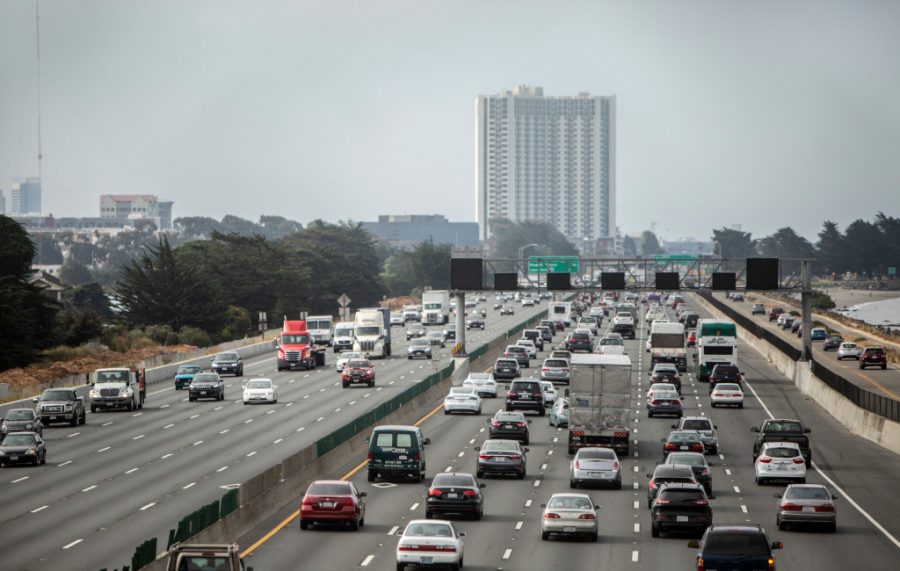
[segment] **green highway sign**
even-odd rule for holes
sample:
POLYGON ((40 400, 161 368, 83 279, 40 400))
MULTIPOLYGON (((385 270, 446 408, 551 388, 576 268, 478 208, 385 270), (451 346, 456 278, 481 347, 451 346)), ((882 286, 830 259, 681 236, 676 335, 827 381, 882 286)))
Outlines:
POLYGON ((888 267, 887 270, 887 274, 890 276, 896 276, 897 274, 897 268, 895 267, 888 267))
POLYGON ((528 274, 553 273, 579 273, 579 260, 577 256, 530 256, 528 262, 528 274))
POLYGON ((686 254, 658 254, 653 257, 656 266, 665 266, 670 264, 675 265, 690 265, 697 262, 697 256, 686 254))

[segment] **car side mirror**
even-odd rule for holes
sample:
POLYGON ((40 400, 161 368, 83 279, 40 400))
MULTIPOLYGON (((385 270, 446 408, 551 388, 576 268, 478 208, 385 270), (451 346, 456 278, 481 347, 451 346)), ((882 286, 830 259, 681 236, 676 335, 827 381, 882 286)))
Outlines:
POLYGON ((699 540, 690 540, 687 545, 689 548, 698 549, 700 548, 700 544, 699 540))
POLYGON ((33 403, 37 404, 39 401, 39 397, 34 397, 31 399, 33 403))
POLYGON ((647 478, 652 478, 652 474, 649 473, 647 474, 646 475, 647 478))
POLYGON ((360 492, 358 495, 358 497, 367 497, 367 492, 360 492))
POLYGON ((427 437, 423 440, 424 445, 430 445, 431 443, 431 439, 427 437))
POLYGON ((482 488, 486 488, 486 484, 484 483, 480 483, 479 482, 478 487, 484 489, 482 488))
POLYGON ((830 497, 834 500, 840 499, 839 498, 839 496, 834 494, 830 497))
POLYGON ((806 428, 803 430, 804 434, 808 434, 811 433, 811 429, 807 428, 806 428))
POLYGON ((466 533, 461 531, 459 532, 458 533, 458 537, 462 538, 465 537, 466 537, 466 533))
POLYGON ((771 547, 774 551, 775 550, 783 549, 783 543, 781 542, 776 541, 771 543, 771 547))
POLYGON ((718 428, 717 425, 713 425, 713 428, 716 429, 718 428))
POLYGON ((492 419, 488 418, 490 419, 486 419, 485 422, 489 424, 492 422, 492 419))
POLYGON ((673 429, 677 429, 677 424, 673 424, 669 426, 672 428, 673 429))
POLYGON ((528 448, 523 448, 523 450, 525 453, 530 452, 530 449, 528 448))
POLYGON ((755 427, 751 427, 750 430, 752 432, 758 433, 759 432, 759 428, 754 426, 755 427))

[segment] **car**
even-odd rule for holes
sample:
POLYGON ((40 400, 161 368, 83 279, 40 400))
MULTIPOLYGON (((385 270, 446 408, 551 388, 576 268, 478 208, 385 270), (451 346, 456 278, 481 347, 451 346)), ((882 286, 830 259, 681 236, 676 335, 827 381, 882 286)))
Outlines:
POLYGON ((651 418, 662 415, 672 415, 680 419, 683 414, 683 398, 674 390, 669 391, 657 389, 654 393, 652 398, 648 399, 647 407, 648 411, 648 417, 651 418))
POLYGON ((584 315, 578 319, 577 323, 577 327, 582 328, 586 328, 594 335, 598 335, 598 326, 597 322, 595 318, 588 315, 584 315))
POLYGON ((44 390, 40 397, 33 397, 32 401, 44 427, 48 427, 52 422, 61 421, 68 422, 71 426, 84 425, 86 421, 86 411, 83 397, 79 396, 75 390, 70 388, 50 388, 44 390))
POLYGON ((225 387, 224 382, 218 374, 214 372, 204 372, 196 375, 188 388, 189 395, 188 400, 193 402, 199 399, 206 399, 210 398, 221 401, 225 399, 225 387))
POLYGON ((374 387, 376 378, 375 368, 368 359, 364 358, 358 359, 350 359, 345 366, 342 372, 341 378, 342 388, 348 388, 353 384, 364 384, 368 387, 374 387))
POLYGON ((405 319, 402 312, 392 312, 390 316, 390 327, 397 326, 401 326, 401 327, 405 325, 405 319))
POLYGON ((535 328, 540 334, 542 341, 545 343, 551 343, 553 339, 554 334, 554 330, 547 326, 539 326, 535 328))
POLYGON ((358 490, 353 482, 338 480, 319 480, 313 482, 307 489, 301 501, 299 513, 299 528, 306 531, 311 525, 332 524, 336 523, 348 525, 351 530, 357 530, 365 524, 366 504, 364 499, 367 494, 358 490))
POLYGON ((766 312, 764 305, 761 303, 756 303, 752 305, 751 314, 754 315, 761 314, 765 316, 766 312))
POLYGON ((529 368, 530 358, 527 347, 517 344, 507 346, 503 354, 504 357, 508 358, 515 359, 519 365, 524 368, 529 368))
POLYGON ((545 415, 543 388, 538 380, 515 380, 509 385, 506 397, 505 409, 509 411, 516 410, 531 410, 537 412, 540 417, 545 415))
POLYGON ((786 530, 789 525, 798 524, 822 525, 831 533, 836 532, 836 507, 834 501, 838 499, 838 495, 833 495, 826 486, 819 484, 789 484, 783 492, 774 494, 779 500, 776 512, 776 523, 780 531, 786 530))
POLYGON ((721 406, 735 406, 738 408, 743 408, 744 395, 740 385, 733 383, 718 383, 713 391, 710 393, 711 407, 715 408, 721 406))
POLYGON ((181 390, 189 386, 194 376, 202 371, 202 367, 195 365, 180 365, 177 370, 174 381, 175 390, 181 390))
POLYGON ((685 430, 672 430, 667 438, 661 439, 663 446, 662 452, 664 457, 669 453, 675 451, 687 451, 705 453, 705 448, 701 436, 698 432, 685 430))
POLYGON ((884 371, 887 367, 887 355, 885 350, 883 347, 875 346, 868 346, 863 348, 859 360, 859 368, 864 369, 870 366, 879 366, 884 371))
POLYGON ((431 331, 427 333, 425 338, 432 347, 437 347, 446 348, 445 338, 442 331, 431 331))
POLYGON ((446 566, 453 570, 457 571, 463 567, 464 557, 464 544, 463 539, 466 534, 461 531, 457 531, 452 522, 445 520, 424 520, 411 520, 407 525, 399 538, 396 550, 396 571, 405 571, 407 565, 426 566, 446 566))
POLYGON ((429 486, 426 496, 425 509, 425 519, 432 519, 438 516, 446 514, 471 516, 474 520, 482 519, 484 512, 484 495, 482 490, 486 485, 478 482, 472 474, 464 473, 444 472, 436 475, 429 486))
POLYGON ((444 398, 443 409, 445 415, 457 412, 469 412, 478 415, 482 413, 482 400, 473 387, 451 387, 449 394, 444 398))
POLYGON ((580 332, 576 331, 569 335, 566 341, 566 349, 573 353, 579 351, 592 352, 593 348, 590 332, 584 331, 580 332))
POLYGON ((530 442, 530 434, 529 425, 532 421, 525 418, 523 412, 499 410, 488 422, 489 426, 489 438, 494 439, 499 439, 516 440, 526 445, 530 442))
POLYGON ((455 324, 449 324, 445 325, 441 332, 444 342, 449 341, 455 341, 457 337, 456 326, 455 324))
POLYGON ((557 400, 548 412, 548 421, 551 426, 560 427, 567 427, 569 420, 569 403, 567 398, 562 398, 557 400))
POLYGON ((408 360, 421 358, 432 359, 432 350, 430 341, 428 339, 416 338, 410 341, 407 348, 407 356, 408 360))
POLYGON ((674 385, 677 392, 681 395, 682 389, 680 375, 676 365, 673 363, 656 363, 650 373, 650 383, 669 383, 674 385))
POLYGON ((661 464, 656 466, 652 474, 646 474, 649 479, 647 490, 647 508, 651 508, 653 502, 659 490, 664 484, 673 483, 698 483, 692 469, 688 466, 661 464))
POLYGON ((503 306, 500 310, 500 312, 499 312, 501 316, 508 315, 514 315, 514 309, 510 306, 503 306))
POLYGON ((421 323, 415 322, 407 326, 406 333, 406 340, 408 341, 412 339, 424 337, 426 335, 426 331, 424 327, 421 323))
POLYGON ((537 357, 537 353, 538 349, 532 340, 523 338, 517 341, 516 345, 523 347, 526 349, 529 359, 533 359, 537 357))
POLYGON ((548 358, 544 360, 541 370, 540 380, 564 383, 568 385, 570 382, 570 365, 568 360, 557 358, 548 358))
POLYGON ((266 402, 276 404, 278 399, 277 388, 271 379, 267 378, 254 378, 247 381, 243 388, 242 402, 246 405, 259 402, 266 402))
POLYGON ((569 484, 572 489, 584 485, 608 485, 616 489, 621 489, 622 481, 621 466, 616 452, 612 448, 598 447, 579 448, 570 464, 569 479, 569 484))
POLYGON ((710 394, 717 384, 724 382, 737 384, 742 386, 744 381, 744 374, 736 365, 728 364, 716 364, 710 373, 708 379, 708 387, 710 394))
POLYGON ((497 302, 493 304, 493 309, 496 310, 500 310, 503 306, 503 305, 502 301, 499 301, 499 297, 497 302))
POLYGON ((467 298, 464 304, 466 308, 472 308, 476 307, 478 303, 478 299, 476 298, 467 298))
POLYGON ((544 351, 544 338, 541 332, 537 329, 527 329, 522 332, 522 339, 531 341, 535 347, 537 351, 544 351))
POLYGON ((497 398, 497 383, 491 373, 470 373, 463 383, 463 387, 473 387, 478 395, 483 398, 488 397, 493 398, 497 398))
POLYGON ((705 454, 718 454, 719 446, 716 429, 718 427, 712 423, 711 419, 705 416, 685 416, 678 423, 672 426, 673 429, 681 430, 694 431, 699 433, 705 449, 705 454))
POLYGON ((420 428, 415 426, 399 425, 381 425, 374 428, 368 440, 367 481, 374 482, 378 476, 384 479, 392 477, 410 477, 415 482, 420 482, 425 477, 426 459, 425 447, 431 444, 430 439, 424 436, 420 428))
POLYGON ((823 351, 837 350, 844 341, 843 337, 836 334, 832 334, 827 337, 824 341, 822 348, 823 351))
POLYGON ((216 355, 211 361, 211 371, 220 375, 230 373, 237 377, 243 376, 243 363, 241 355, 236 352, 224 352, 216 355))
POLYGON ((495 361, 493 369, 493 375, 495 379, 513 379, 518 378, 521 374, 517 358, 500 358, 495 361))
POLYGON ((252 571, 253 567, 245 567, 245 563, 240 557, 241 549, 237 543, 180 543, 176 542, 170 546, 163 557, 161 565, 155 565, 159 569, 169 571, 181 571, 201 569, 206 570, 215 569, 215 571, 252 571))
POLYGON ((600 509, 587 494, 576 493, 554 493, 546 504, 542 504, 541 535, 542 540, 549 540, 552 535, 569 535, 575 537, 581 536, 586 538, 590 541, 597 541, 599 532, 598 528, 597 513, 600 509))
POLYGON ((563 349, 554 349, 550 354, 548 358, 555 359, 563 359, 567 361, 567 362, 571 362, 571 357, 572 355, 570 351, 563 349))
POLYGON ((806 483, 807 468, 805 460, 798 444, 791 442, 773 442, 763 442, 758 458, 755 462, 755 480, 758 485, 771 481, 777 481, 786 480, 801 483, 806 483))
POLYGON ((556 389, 552 382, 543 380, 539 380, 541 385, 544 397, 544 405, 547 407, 551 407, 556 401, 558 397, 556 389))
POLYGON ((798 336, 802 336, 802 321, 798 318, 791 323, 789 328, 791 333, 793 333, 798 336))
POLYGON ((702 539, 690 541, 687 546, 697 550, 695 561, 696 569, 711 569, 748 570, 765 569, 769 571, 776 571, 776 562, 772 551, 784 548, 781 542, 770 542, 763 528, 758 525, 713 524, 706 529, 702 539))
POLYGON ((734 293, 732 296, 732 301, 739 302, 743 302, 744 300, 744 295, 741 293, 734 293))
POLYGON ((645 319, 649 324, 657 320, 665 318, 666 314, 664 308, 657 306, 652 306, 645 314, 645 319))
MULTIPOLYGON (((662 392, 677 392, 674 384, 668 383, 652 383, 646 393, 646 398, 649 400, 653 398, 657 393, 662 392)), ((648 407, 649 409, 649 402, 648 407)))
POLYGON ((703 453, 695 452, 673 452, 667 455, 664 464, 675 466, 688 466, 692 469, 695 479, 702 485, 708 496, 712 495, 712 476, 710 466, 703 453))
POLYGON ((826 329, 817 327, 810 330, 810 341, 825 341, 828 337, 828 333, 826 329))
POLYGON ((769 321, 776 321, 780 315, 784 314, 785 311, 783 307, 776 306, 769 309, 767 316, 769 321))
POLYGON ((655 538, 660 537, 663 532, 676 531, 687 531, 703 533, 713 522, 713 512, 704 489, 699 483, 669 483, 663 485, 657 494, 651 506, 651 536, 655 538))
POLYGON ((623 339, 620 337, 615 337, 608 335, 601 338, 598 343, 597 349, 600 354, 609 355, 621 355, 625 354, 625 348, 623 339))
POLYGON ((845 341, 841 343, 837 351, 837 359, 840 361, 849 358, 859 360, 862 352, 862 348, 854 342, 845 341))
POLYGON ((524 307, 533 307, 535 304, 535 300, 532 298, 528 297, 524 297, 521 303, 523 308, 524 307))
POLYGON ((11 432, 5 436, 0 444, 0 467, 7 465, 29 463, 35 465, 46 463, 46 445, 41 435, 31 431, 11 432))
POLYGON ((359 352, 343 352, 336 360, 336 372, 342 373, 344 368, 348 362, 352 359, 366 359, 365 355, 359 352))
POLYGON ((0 420, 0 440, 8 434, 15 432, 33 432, 41 436, 43 432, 43 425, 39 417, 34 409, 26 408, 14 408, 6 411, 5 417, 0 420))
POLYGON ((574 329, 574 334, 586 334, 593 344, 594 335, 591 330, 591 329, 583 327, 576 327, 578 328, 574 329))
POLYGON ((466 319, 466 329, 469 330, 476 329, 485 330, 485 321, 483 317, 473 316, 466 319))
POLYGON ((696 330, 688 330, 686 337, 686 343, 687 347, 697 347, 697 339, 696 330))
POLYGON ((521 445, 517 440, 503 439, 489 439, 474 450, 479 453, 476 462, 476 477, 481 478, 488 474, 499 475, 513 475, 520 479, 525 479, 527 472, 527 454, 529 449, 521 445))

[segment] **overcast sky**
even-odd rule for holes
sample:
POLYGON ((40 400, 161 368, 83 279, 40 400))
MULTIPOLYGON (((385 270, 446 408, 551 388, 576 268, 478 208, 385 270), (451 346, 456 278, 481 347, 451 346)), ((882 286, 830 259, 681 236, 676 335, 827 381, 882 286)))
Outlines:
MULTIPOLYGON (((386 213, 443 213, 453 220, 475 220, 474 98, 525 83, 543 86, 546 95, 615 94, 618 99, 618 224, 625 232, 640 232, 654 222, 661 237, 709 237, 712 228, 739 223, 759 237, 788 224, 813 240, 825 218, 845 225, 857 218, 871 219, 878 210, 900 216, 900 1, 652 1, 376 0, 345 1, 41 0, 44 212, 60 216, 96 216, 101 193, 150 193, 175 200, 174 216, 234 214, 256 220, 260 214, 279 214, 305 223, 315 218, 369 220, 386 213)), ((8 197, 12 178, 37 175, 37 81, 33 0, 0 0, 0 187, 8 197)))

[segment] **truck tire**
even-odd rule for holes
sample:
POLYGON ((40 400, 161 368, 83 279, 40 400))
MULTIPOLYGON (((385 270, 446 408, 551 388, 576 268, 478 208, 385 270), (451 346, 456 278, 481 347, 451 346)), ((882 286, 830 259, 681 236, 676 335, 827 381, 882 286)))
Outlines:
POLYGON ((91 405, 90 409, 92 413, 96 413, 97 409, 98 408, 94 405, 91 405))
POLYGON ((130 412, 134 410, 134 405, 133 401, 129 401, 129 402, 126 408, 130 412))
POLYGON ((70 426, 77 426, 79 421, 79 417, 77 413, 78 412, 73 412, 73 415, 70 421, 70 426))

